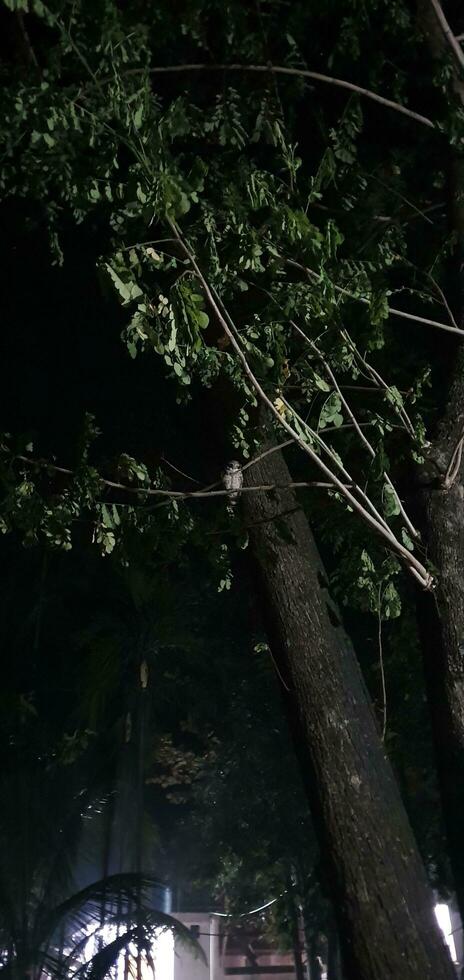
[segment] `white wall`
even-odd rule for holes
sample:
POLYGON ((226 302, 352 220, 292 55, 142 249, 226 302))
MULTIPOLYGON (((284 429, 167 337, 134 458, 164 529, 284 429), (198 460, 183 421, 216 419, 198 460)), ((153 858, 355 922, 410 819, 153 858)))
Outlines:
POLYGON ((174 963, 174 975, 173 980, 223 980, 224 975, 219 963, 219 941, 216 935, 219 931, 219 925, 218 918, 207 913, 175 913, 175 917, 189 928, 193 925, 199 926, 200 934, 198 940, 206 957, 206 964, 200 959, 195 959, 193 955, 180 945, 176 943, 176 953, 174 963))

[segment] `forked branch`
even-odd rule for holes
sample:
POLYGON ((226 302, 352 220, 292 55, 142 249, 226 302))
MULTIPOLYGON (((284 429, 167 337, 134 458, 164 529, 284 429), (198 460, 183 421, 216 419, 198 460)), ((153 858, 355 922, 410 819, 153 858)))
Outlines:
POLYGON ((313 448, 280 413, 265 391, 250 367, 241 345, 238 332, 229 315, 224 314, 214 294, 193 253, 180 233, 175 221, 168 218, 171 229, 184 253, 188 257, 202 287, 205 297, 217 320, 230 342, 242 366, 245 375, 250 383, 253 390, 260 400, 265 405, 281 427, 285 429, 299 447, 323 473, 326 479, 345 499, 349 505, 383 540, 387 547, 399 556, 409 568, 411 572, 424 588, 429 589, 433 583, 432 577, 424 566, 397 538, 382 518, 377 519, 355 495, 357 487, 349 488, 321 458, 313 448))

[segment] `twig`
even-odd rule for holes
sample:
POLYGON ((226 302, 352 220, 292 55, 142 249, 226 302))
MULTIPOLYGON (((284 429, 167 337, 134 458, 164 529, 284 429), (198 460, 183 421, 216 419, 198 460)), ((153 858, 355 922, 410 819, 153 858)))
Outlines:
MULTIPOLYGON (((386 98, 370 90, 343 79, 308 70, 283 66, 267 65, 228 64, 224 63, 214 64, 191 63, 179 65, 159 66, 150 69, 150 74, 193 72, 211 72, 220 71, 243 72, 266 74, 277 74, 308 78, 348 90, 376 102, 432 129, 436 129, 435 123, 430 119, 414 111, 399 103, 386 98)), ((125 74, 141 74, 145 69, 135 69, 125 74)))
MULTIPOLYGON (((334 374, 330 366, 321 353, 315 348, 335 389, 340 397, 342 403, 358 434, 361 441, 364 445, 372 459, 375 460, 376 454, 373 446, 363 432, 362 429, 341 390, 334 374)), ((410 532, 416 539, 420 538, 420 534, 412 523, 403 505, 396 489, 387 472, 383 470, 383 477, 385 481, 391 489, 394 495, 403 518, 410 532)), ((303 330, 301 332, 305 337, 303 330)))
POLYGON ((441 301, 447 312, 452 326, 457 330, 460 329, 458 325, 444 293, 440 286, 430 272, 426 272, 426 275, 432 284, 435 290, 438 294, 441 300, 441 301))
MULTIPOLYGON (((437 328, 448 332, 457 333, 464 337, 464 330, 458 327, 453 318, 454 325, 450 325, 414 314, 389 306, 389 314, 401 318, 406 319, 437 328)), ((353 293, 349 290, 334 283, 331 283, 335 291, 348 297, 365 305, 370 306, 370 301, 368 298, 359 296, 353 293)), ((297 268, 303 271, 316 281, 321 282, 322 278, 319 274, 310 268, 303 265, 294 260, 285 258, 284 261, 289 265, 297 268)), ((445 305, 449 314, 450 313, 448 306, 445 300, 445 305)))
POLYGON ((369 497, 356 482, 347 471, 342 461, 339 457, 327 444, 320 434, 320 433, 310 427, 309 425, 281 395, 280 397, 290 413, 295 417, 303 428, 307 431, 310 438, 315 440, 331 461, 339 470, 347 482, 346 485, 351 486, 361 499, 361 506, 370 510, 376 521, 388 532, 390 532, 389 526, 385 519, 379 512, 369 497))
POLYGON ((403 546, 390 529, 368 512, 351 491, 323 461, 314 450, 292 427, 280 414, 273 402, 266 393, 250 367, 238 339, 238 332, 229 315, 225 317, 214 295, 193 254, 181 235, 174 221, 168 217, 169 224, 185 254, 188 256, 197 275, 208 303, 231 344, 253 389, 279 423, 288 433, 302 450, 314 462, 334 488, 339 490, 354 510, 388 543, 388 547, 401 556, 413 574, 423 587, 429 589, 432 584, 432 578, 420 561, 403 546))
MULTIPOLYGON (((135 487, 100 477, 100 483, 111 489, 117 489, 141 496, 159 496, 177 500, 196 498, 203 498, 229 496, 230 491, 226 489, 219 490, 206 488, 199 491, 176 491, 151 487, 135 487)), ((285 484, 264 484, 242 487, 240 493, 306 488, 320 488, 333 489, 333 483, 321 481, 298 481, 285 484)), ((53 464, 46 460, 30 458, 18 455, 13 458, 26 464, 69 476, 75 476, 75 472, 71 469, 53 464)), ((283 446, 275 446, 271 451, 276 451, 283 446)), ((258 462, 260 456, 251 462, 258 462)), ((253 465, 250 462, 247 466, 253 465)))
MULTIPOLYGON (((370 364, 365 359, 360 353, 356 345, 346 330, 341 330, 342 335, 351 348, 358 360, 370 377, 384 393, 388 394, 390 390, 388 385, 374 367, 370 364)), ((398 411, 406 429, 412 438, 416 438, 413 424, 406 411, 402 405, 397 405, 398 411)))
POLYGON ((378 601, 378 637, 379 659, 379 664, 381 677, 383 706, 383 722, 381 739, 384 743, 386 733, 387 723, 387 700, 386 685, 383 656, 382 627, 381 602, 382 602, 381 585, 379 586, 378 601))
MULTIPOLYGON (((361 506, 371 512, 375 519, 390 534, 390 527, 368 496, 346 470, 339 456, 326 442, 319 431, 314 430, 289 403, 280 391, 280 399, 287 409, 292 418, 296 419, 304 430, 308 433, 311 442, 315 441, 328 457, 332 465, 339 470, 346 481, 346 486, 351 486, 361 499, 361 506)), ((222 309, 224 314, 228 320, 232 330, 238 335, 237 331, 217 292, 213 289, 218 303, 222 309)), ((331 429, 325 428, 324 435, 352 426, 342 425, 331 429)), ((309 342, 305 335, 294 321, 290 320, 291 324, 296 331, 301 333, 305 340, 309 342)), ((275 301, 274 297, 268 292, 269 297, 275 301)), ((267 290, 262 290, 267 293, 267 290)))
MULTIPOLYGON (((334 387, 351 422, 363 444, 370 455, 371 459, 375 459, 376 453, 374 448, 362 431, 361 425, 354 414, 340 388, 332 369, 319 349, 306 335, 302 329, 292 320, 290 320, 291 325, 302 338, 314 349, 334 387)), ((411 522, 402 504, 398 494, 388 474, 384 469, 382 474, 385 481, 391 488, 394 494, 404 520, 408 527, 412 535, 416 538, 420 537, 419 533, 411 522)), ((374 512, 378 520, 389 527, 375 508, 374 512)), ((368 497, 361 491, 366 502, 372 509, 372 505, 368 497)))
POLYGON ((453 54, 461 69, 464 69, 464 53, 460 47, 458 41, 459 39, 455 37, 447 20, 439 0, 429 0, 447 42, 453 53, 453 54))
POLYGON ((267 647, 272 662, 279 679, 281 681, 282 685, 287 692, 289 692, 290 688, 284 679, 270 647, 267 647))
POLYGON ((161 457, 162 461, 171 469, 179 475, 190 481, 200 486, 201 486, 201 482, 185 473, 185 472, 181 470, 164 457, 161 457))
POLYGON ((23 12, 20 10, 16 10, 15 16, 18 27, 20 33, 26 60, 31 65, 35 68, 39 68, 39 64, 34 50, 32 46, 28 32, 25 26, 23 12))
POLYGON ((463 424, 458 439, 452 453, 443 481, 443 485, 446 490, 449 490, 454 483, 458 475, 461 464, 464 445, 464 422, 463 424))
POLYGON ((294 439, 292 438, 281 443, 266 450, 262 453, 244 465, 242 468, 243 471, 251 467, 269 455, 282 449, 294 444, 294 439))

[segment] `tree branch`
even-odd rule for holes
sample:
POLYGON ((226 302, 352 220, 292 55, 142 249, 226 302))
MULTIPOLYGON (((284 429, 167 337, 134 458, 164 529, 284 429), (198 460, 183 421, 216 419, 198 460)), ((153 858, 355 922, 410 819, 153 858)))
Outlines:
POLYGON ((459 45, 458 40, 453 33, 447 20, 439 0, 428 0, 431 6, 439 23, 445 38, 455 58, 461 69, 464 69, 464 53, 459 45))
MULTIPOLYGON (((460 335, 464 337, 464 330, 455 325, 448 324, 437 321, 414 314, 389 306, 389 314, 401 318, 406 319, 443 330, 449 332, 460 335)), ((311 269, 292 259, 283 258, 283 261, 287 264, 303 271, 311 278, 320 282, 322 277, 318 273, 311 269)), ((335 291, 348 297, 365 305, 370 306, 370 300, 364 297, 358 296, 347 289, 332 283, 333 287, 335 291)), ((447 311, 450 312, 447 302, 446 305, 447 311)))
POLYGON ((381 616, 382 598, 381 585, 379 585, 378 600, 378 639, 379 661, 379 665, 381 677, 383 706, 382 711, 383 716, 382 733, 381 738, 383 743, 385 740, 387 725, 387 698, 383 651, 382 632, 382 614, 381 616))
POLYGON ((461 464, 464 445, 464 423, 463 425, 460 434, 452 453, 443 481, 443 485, 446 490, 449 490, 454 483, 458 475, 461 464))
MULTIPOLYGON (((221 71, 242 72, 266 74, 276 74, 307 78, 327 84, 348 90, 369 99, 433 129, 437 128, 432 120, 414 111, 399 103, 384 97, 370 90, 349 81, 314 71, 283 66, 267 65, 250 65, 233 63, 229 64, 224 63, 214 64, 191 63, 178 65, 158 66, 150 69, 150 74, 193 72, 210 72, 221 71)), ((145 69, 134 69, 130 74, 140 74, 145 69)))
POLYGON ((29 35, 25 26, 23 12, 20 10, 15 10, 15 16, 21 38, 22 46, 26 63, 32 66, 38 70, 39 66, 38 61, 31 43, 29 35))
POLYGON ((424 565, 398 540, 390 529, 374 517, 357 499, 351 491, 323 461, 315 451, 280 414, 273 402, 266 393, 250 367, 238 339, 238 333, 229 316, 225 316, 197 262, 195 257, 181 235, 174 221, 168 217, 169 224, 185 254, 189 259, 197 275, 208 303, 213 311, 230 342, 254 391, 269 410, 280 426, 284 428, 300 448, 316 465, 335 489, 339 490, 354 511, 382 537, 390 549, 399 555, 422 586, 427 589, 431 588, 433 580, 424 565))
MULTIPOLYGON (((231 491, 225 489, 216 490, 207 488, 197 491, 177 491, 151 487, 135 487, 119 482, 106 479, 101 477, 99 482, 110 489, 116 489, 141 496, 164 497, 179 500, 195 498, 203 498, 229 496, 231 491)), ((241 488, 240 493, 306 488, 334 488, 332 483, 321 481, 298 481, 283 485, 269 484, 245 486, 241 488)), ((17 454, 14 459, 33 467, 37 467, 68 476, 75 476, 75 471, 52 463, 44 459, 36 459, 17 454)), ((273 452, 294 441, 289 439, 286 443, 272 448, 273 452)), ((259 457, 247 464, 244 469, 252 465, 263 457, 259 457)))
MULTIPOLYGON (((370 456, 375 461, 376 453, 372 445, 363 432, 361 426, 358 422, 348 402, 340 388, 333 372, 329 364, 323 356, 321 352, 316 347, 316 350, 333 385, 339 396, 344 407, 356 430, 361 441, 364 445, 370 456)), ((403 518, 410 532, 416 539, 420 539, 420 534, 412 523, 404 507, 397 491, 388 473, 384 469, 383 476, 385 481, 392 491, 403 518)), ((302 330, 301 333, 308 341, 302 330)))

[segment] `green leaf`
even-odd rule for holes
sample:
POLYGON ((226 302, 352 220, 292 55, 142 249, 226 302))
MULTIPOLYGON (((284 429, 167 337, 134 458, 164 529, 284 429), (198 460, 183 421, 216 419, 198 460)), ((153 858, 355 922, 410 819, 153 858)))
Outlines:
POLYGON ((401 535, 404 546, 410 551, 414 551, 414 544, 410 536, 404 527, 401 530, 401 535))
POLYGON ((177 337, 177 327, 174 321, 172 324, 170 337, 167 344, 167 348, 170 352, 174 351, 176 347, 177 337))
POLYGON ((118 292, 123 299, 124 305, 138 298, 143 295, 142 291, 138 285, 133 279, 128 282, 124 282, 116 270, 107 262, 105 266, 118 292))
POLYGON ((112 529, 114 524, 113 519, 106 504, 103 504, 101 510, 102 516, 102 520, 105 527, 112 529))
POLYGON ((385 484, 383 490, 383 504, 385 516, 395 516, 401 513, 401 510, 397 495, 394 489, 389 484, 385 484))
POLYGON ((343 417, 341 413, 342 402, 340 397, 337 392, 333 392, 325 402, 321 410, 319 420, 319 428, 324 428, 328 425, 332 425, 336 427, 340 426, 343 422, 343 417))
POLYGON ((143 104, 140 104, 133 116, 133 123, 136 130, 140 129, 142 124, 144 113, 144 108, 143 104))
POLYGON ((385 619, 394 619, 399 617, 401 613, 401 598, 393 582, 390 580, 386 586, 382 596, 382 614, 385 619))
POLYGON ((207 327, 209 323, 209 317, 207 313, 201 310, 197 312, 196 318, 199 328, 203 329, 207 327))
POLYGON ((317 388, 324 392, 330 392, 330 387, 326 381, 321 377, 317 374, 314 374, 314 380, 317 388))

